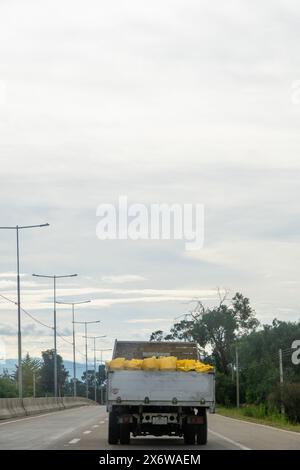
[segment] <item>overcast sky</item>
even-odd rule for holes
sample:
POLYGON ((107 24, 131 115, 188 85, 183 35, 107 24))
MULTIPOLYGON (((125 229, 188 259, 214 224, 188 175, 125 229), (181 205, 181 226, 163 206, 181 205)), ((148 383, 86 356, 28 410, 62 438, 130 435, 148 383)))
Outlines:
MULTIPOLYGON (((296 0, 242 1, 201 0, 103 1, 53 0, 49 2, 34 1, 0 0, 0 225, 50 223, 50 228, 21 233, 22 306, 43 322, 52 324, 52 284, 45 280, 31 278, 31 273, 57 274, 78 273, 78 278, 58 282, 58 298, 63 301, 94 299, 90 305, 77 309, 77 320, 102 320, 101 326, 90 327, 90 334, 107 334, 107 340, 98 343, 98 347, 110 348, 114 339, 147 339, 152 330, 169 328, 174 318, 190 309, 189 300, 199 296, 208 306, 215 303, 217 286, 229 289, 231 295, 238 291, 249 297, 261 322, 269 322, 275 317, 284 320, 298 320, 300 277, 299 259, 300 93, 300 5, 296 0), (205 242, 202 250, 187 252, 183 241, 99 241, 96 236, 96 209, 100 203, 116 203, 120 195, 126 195, 131 203, 199 203, 205 205, 205 242)), ((0 293, 15 301, 15 238, 13 233, 0 231, 0 293)), ((52 331, 23 315, 23 351, 35 355, 52 346, 52 331)), ((16 307, 0 299, 0 335, 6 346, 8 357, 16 357, 16 307)), ((71 340, 71 310, 58 306, 58 329, 71 340)), ((71 346, 59 339, 59 352, 66 358, 71 359, 71 346)), ((78 327, 78 348, 82 350, 82 328, 78 327)))

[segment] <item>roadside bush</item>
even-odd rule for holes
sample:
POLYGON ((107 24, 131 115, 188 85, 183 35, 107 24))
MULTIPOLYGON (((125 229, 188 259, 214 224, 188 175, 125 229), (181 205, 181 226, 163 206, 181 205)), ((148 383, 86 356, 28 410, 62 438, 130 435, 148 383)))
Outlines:
POLYGON ((226 406, 233 406, 236 402, 236 389, 235 384, 232 380, 230 376, 224 374, 217 371, 216 376, 216 403, 226 406))
POLYGON ((244 416, 249 417, 251 417, 259 419, 264 419, 267 415, 267 410, 265 406, 261 404, 261 405, 254 406, 256 405, 244 405, 241 409, 242 412, 244 416))
POLYGON ((270 405, 275 407, 279 410, 282 402, 284 406, 286 418, 291 422, 298 423, 300 422, 300 383, 292 383, 290 384, 283 384, 282 389, 278 386, 269 396, 268 401, 270 405))

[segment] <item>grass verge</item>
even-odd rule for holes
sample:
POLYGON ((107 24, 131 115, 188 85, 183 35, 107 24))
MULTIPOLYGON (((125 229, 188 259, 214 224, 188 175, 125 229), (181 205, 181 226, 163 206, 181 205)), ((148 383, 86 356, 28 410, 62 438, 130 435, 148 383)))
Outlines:
POLYGON ((240 407, 239 409, 226 407, 217 404, 216 413, 224 416, 256 423, 261 424, 272 426, 278 428, 296 432, 300 432, 300 424, 295 424, 290 422, 284 417, 282 417, 280 413, 276 411, 268 412, 267 414, 265 407, 262 405, 258 406, 254 405, 245 405, 240 407))

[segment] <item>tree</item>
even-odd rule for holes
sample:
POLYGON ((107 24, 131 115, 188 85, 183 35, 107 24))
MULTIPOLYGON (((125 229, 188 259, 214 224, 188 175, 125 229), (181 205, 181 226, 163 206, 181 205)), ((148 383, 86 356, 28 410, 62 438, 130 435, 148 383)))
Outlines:
MULTIPOLYGON (((28 352, 25 357, 22 361, 22 369, 23 389, 23 393, 24 397, 28 397, 33 396, 33 391, 34 387, 33 384, 34 380, 36 381, 36 385, 38 385, 40 368, 41 364, 40 360, 30 357, 28 352), (35 379, 34 378, 35 375, 35 379)), ((18 378, 18 367, 16 364, 16 370, 14 374, 13 374, 16 382, 18 378)))
POLYGON ((18 396, 17 382, 14 379, 11 375, 9 375, 8 371, 5 369, 0 377, 0 398, 14 398, 18 396))
POLYGON ((104 364, 100 364, 98 368, 97 377, 97 381, 99 385, 99 386, 103 385, 106 381, 107 376, 106 373, 105 365, 104 364))
MULTIPOLYGON (((96 383, 97 399, 100 403, 100 395, 99 391, 100 387, 101 387, 105 386, 106 382, 106 373, 105 366, 106 365, 103 364, 99 365, 98 370, 96 373, 96 383)), ((94 400, 95 394, 95 373, 93 369, 87 371, 88 383, 88 396, 89 398, 94 400)), ((82 388, 83 396, 87 395, 86 394, 86 372, 84 371, 82 377, 82 379, 84 386, 83 390, 82 388)))
MULTIPOLYGON (((226 296, 220 297, 220 301, 218 306, 211 308, 206 308, 201 301, 197 300, 195 305, 191 312, 187 314, 185 319, 175 324, 171 329, 169 334, 163 337, 166 340, 193 341, 198 343, 204 355, 206 354, 206 348, 210 348, 216 367, 222 373, 227 375, 230 371, 230 365, 233 359, 232 348, 235 342, 244 334, 254 331, 259 324, 250 305, 249 299, 245 297, 240 293, 236 293, 232 300, 230 305, 225 304, 227 301, 226 296)), ((151 338, 158 336, 159 331, 152 334, 151 338)))
POLYGON ((150 337, 150 341, 153 342, 151 341, 156 341, 158 342, 163 340, 163 338, 164 332, 161 330, 157 330, 153 332, 150 337))
MULTIPOLYGON (((54 387, 54 350, 50 349, 42 352, 42 358, 43 360, 40 371, 40 380, 41 390, 43 394, 53 395, 54 387)), ((64 393, 64 387, 69 374, 69 373, 64 366, 62 357, 57 353, 57 367, 58 389, 58 395, 63 397, 64 393)))
POLYGON ((271 325, 263 325, 262 329, 243 336, 239 340, 240 376, 241 384, 246 392, 245 398, 247 402, 254 403, 266 402, 269 396, 275 389, 279 381, 279 349, 284 350, 283 361, 284 379, 285 383, 300 383, 300 371, 299 366, 295 366, 291 360, 291 346, 294 340, 300 338, 300 322, 285 322, 274 319, 271 325))

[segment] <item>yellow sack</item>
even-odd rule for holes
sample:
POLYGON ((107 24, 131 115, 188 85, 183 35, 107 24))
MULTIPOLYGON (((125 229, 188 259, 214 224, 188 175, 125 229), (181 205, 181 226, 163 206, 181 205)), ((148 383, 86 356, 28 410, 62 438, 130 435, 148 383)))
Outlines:
POLYGON ((143 359, 142 368, 144 370, 158 370, 159 368, 159 360, 155 357, 154 356, 152 357, 143 359))
POLYGON ((195 370, 196 365, 196 361, 194 360, 187 359, 183 360, 177 360, 176 364, 176 368, 178 371, 182 371, 186 372, 190 371, 195 370))
POLYGON ((201 373, 211 371, 214 369, 211 365, 203 363, 199 361, 197 361, 196 364, 195 371, 199 373, 201 373))
POLYGON ((197 371, 195 372, 201 373, 211 371, 214 369, 211 365, 203 363, 199 361, 191 360, 177 360, 176 367, 177 370, 186 372, 191 371, 197 371))
POLYGON ((173 356, 167 356, 165 357, 161 357, 158 359, 159 363, 159 368, 160 370, 169 371, 176 370, 176 364, 177 358, 173 356))
POLYGON ((119 370, 124 369, 125 365, 125 358, 115 358, 108 362, 108 368, 112 370, 119 370))
POLYGON ((136 359, 133 359, 129 360, 125 360, 124 366, 126 370, 140 370, 142 367, 143 360, 136 359))

